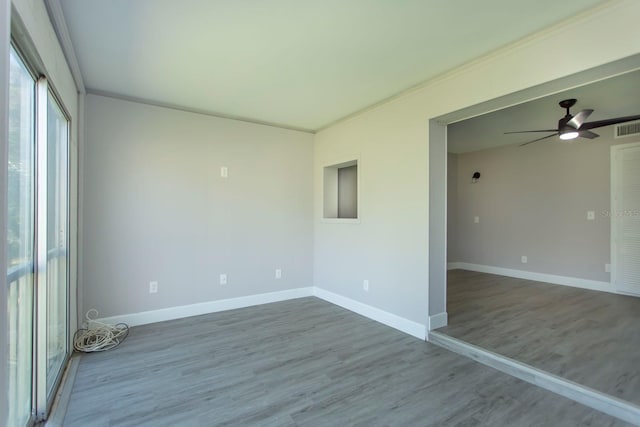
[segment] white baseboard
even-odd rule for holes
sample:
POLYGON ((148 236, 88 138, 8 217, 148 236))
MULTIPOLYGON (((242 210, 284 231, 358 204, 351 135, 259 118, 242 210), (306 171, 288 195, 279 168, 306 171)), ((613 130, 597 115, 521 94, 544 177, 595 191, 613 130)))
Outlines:
MULTIPOLYGON (((426 340, 426 329, 424 325, 351 299, 316 287, 308 287, 282 291, 207 302, 173 307, 136 313, 114 316, 98 319, 99 321, 110 324, 125 323, 130 326, 135 326, 200 315, 270 303, 306 297, 314 296, 413 336, 422 340, 426 340)), ((435 316, 431 324, 442 322, 442 314, 446 325, 446 313, 442 313, 435 316)))
POLYGON ((99 320, 110 324, 125 323, 131 326, 141 325, 188 317, 241 308, 293 299, 312 296, 314 295, 314 287, 306 287, 282 291, 247 296, 193 304, 123 315, 114 316, 105 318, 99 320))
POLYGON ((377 308, 365 304, 343 296, 316 287, 314 290, 314 295, 319 298, 383 324, 413 336, 422 340, 426 340, 426 330, 425 325, 407 319, 377 308))
POLYGON ((460 262, 448 263, 448 269, 461 269, 479 272, 499 275, 529 280, 549 283, 605 292, 616 293, 616 291, 611 283, 599 281, 577 278, 547 274, 483 265, 460 262))
POLYGON ((446 326, 448 323, 448 316, 447 312, 443 312, 432 316, 429 316, 429 321, 428 330, 431 331, 438 328, 446 326))

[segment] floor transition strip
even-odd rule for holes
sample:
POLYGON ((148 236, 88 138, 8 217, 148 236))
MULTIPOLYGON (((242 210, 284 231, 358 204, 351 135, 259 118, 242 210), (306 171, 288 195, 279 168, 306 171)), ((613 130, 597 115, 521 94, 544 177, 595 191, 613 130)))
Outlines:
POLYGON ((428 341, 446 349, 467 357, 517 378, 550 391, 597 410, 635 425, 640 426, 640 407, 634 404, 549 373, 512 359, 481 348, 463 341, 435 331, 430 331, 428 341))

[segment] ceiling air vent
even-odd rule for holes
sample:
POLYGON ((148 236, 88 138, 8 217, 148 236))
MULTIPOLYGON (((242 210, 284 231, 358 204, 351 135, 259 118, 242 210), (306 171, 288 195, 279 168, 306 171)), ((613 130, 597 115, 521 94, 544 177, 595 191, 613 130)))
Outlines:
POLYGON ((640 135, 640 120, 635 122, 625 123, 617 125, 615 128, 615 132, 614 137, 617 138, 622 138, 636 135, 640 135))

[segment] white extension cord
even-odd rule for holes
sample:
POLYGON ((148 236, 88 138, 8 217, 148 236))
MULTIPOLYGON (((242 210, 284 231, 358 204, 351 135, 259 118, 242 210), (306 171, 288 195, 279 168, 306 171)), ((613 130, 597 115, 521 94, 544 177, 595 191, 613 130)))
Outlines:
POLYGON ((95 320, 99 312, 95 309, 89 309, 86 314, 86 320, 84 323, 84 328, 78 330, 74 335, 74 348, 78 351, 86 353, 104 351, 111 349, 117 346, 128 336, 129 330, 128 324, 120 323, 113 325, 106 324, 95 320))

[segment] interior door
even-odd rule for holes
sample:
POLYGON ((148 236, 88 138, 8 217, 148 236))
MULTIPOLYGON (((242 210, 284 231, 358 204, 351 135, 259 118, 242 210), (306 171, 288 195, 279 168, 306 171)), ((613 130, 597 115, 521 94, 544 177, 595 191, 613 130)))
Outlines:
POLYGON ((640 142, 631 144, 612 146, 612 209, 611 213, 612 235, 612 281, 617 291, 640 296, 640 142))

